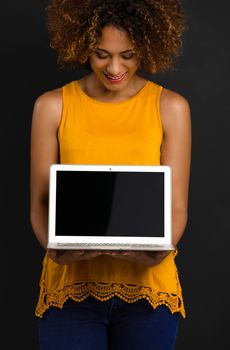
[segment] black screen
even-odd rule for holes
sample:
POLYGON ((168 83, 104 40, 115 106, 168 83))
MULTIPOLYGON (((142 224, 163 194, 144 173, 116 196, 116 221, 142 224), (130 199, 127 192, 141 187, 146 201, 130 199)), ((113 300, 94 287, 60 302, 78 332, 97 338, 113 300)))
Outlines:
POLYGON ((138 172, 118 172, 100 171, 96 172, 88 171, 57 171, 56 215, 56 236, 115 236, 160 237, 164 237, 164 173, 138 172))

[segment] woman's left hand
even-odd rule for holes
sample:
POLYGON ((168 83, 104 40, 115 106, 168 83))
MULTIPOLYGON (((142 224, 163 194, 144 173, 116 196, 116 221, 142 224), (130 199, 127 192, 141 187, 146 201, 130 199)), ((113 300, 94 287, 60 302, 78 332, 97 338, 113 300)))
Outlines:
POLYGON ((104 254, 107 255, 111 256, 115 258, 123 259, 134 262, 142 264, 150 267, 151 266, 155 266, 159 264, 169 255, 171 251, 105 251, 104 254))

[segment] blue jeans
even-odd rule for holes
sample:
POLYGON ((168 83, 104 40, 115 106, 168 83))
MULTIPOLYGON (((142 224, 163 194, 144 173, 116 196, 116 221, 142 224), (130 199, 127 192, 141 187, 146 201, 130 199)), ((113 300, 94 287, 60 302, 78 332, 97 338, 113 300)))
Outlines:
POLYGON ((178 313, 172 315, 168 308, 164 306, 160 306, 154 310, 147 301, 143 299, 131 304, 129 304, 116 297, 104 302, 99 301, 90 297, 80 303, 69 300, 65 303, 63 309, 53 308, 48 309, 43 318, 39 320, 39 329, 40 349, 43 350, 170 350, 174 349, 178 329, 179 317, 178 313))

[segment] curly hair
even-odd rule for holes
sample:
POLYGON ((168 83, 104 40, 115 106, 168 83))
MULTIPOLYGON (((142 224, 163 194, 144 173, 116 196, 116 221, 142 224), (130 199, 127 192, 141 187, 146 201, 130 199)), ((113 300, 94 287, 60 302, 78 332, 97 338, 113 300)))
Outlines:
POLYGON ((113 26, 121 30, 126 31, 140 62, 140 68, 147 72, 152 73, 167 71, 174 66, 174 60, 180 53, 182 45, 182 36, 186 29, 186 21, 184 13, 179 0, 52 0, 47 8, 47 25, 50 38, 50 46, 58 51, 58 63, 65 67, 69 65, 75 67, 82 65, 89 68, 89 56, 96 48, 99 40, 102 34, 102 29, 106 26, 113 26))

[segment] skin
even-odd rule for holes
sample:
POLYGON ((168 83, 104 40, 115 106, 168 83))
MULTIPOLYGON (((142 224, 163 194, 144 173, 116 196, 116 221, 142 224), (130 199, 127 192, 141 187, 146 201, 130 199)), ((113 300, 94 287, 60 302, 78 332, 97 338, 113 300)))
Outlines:
MULTIPOLYGON (((40 95, 35 102, 32 121, 31 140, 31 221, 34 232, 42 247, 47 251, 49 169, 51 164, 59 162, 58 143, 57 134, 61 119, 62 107, 62 93, 60 88, 40 95)), ((146 84, 146 80, 136 74, 139 67, 139 61, 125 31, 110 26, 104 28, 96 51, 91 54, 90 61, 92 73, 81 79, 79 83, 82 90, 91 97, 99 101, 108 102, 116 102, 125 100, 137 94, 146 84), (125 80, 118 84, 111 84, 106 78, 103 72, 114 77, 119 76, 126 72, 125 80)), ((169 165, 172 169, 172 180, 173 192, 172 203, 173 211, 172 219, 173 245, 177 245, 183 234, 187 221, 188 194, 191 150, 191 125, 189 104, 181 95, 163 88, 160 101, 160 108, 163 130, 163 140, 161 148, 161 165, 169 165)), ((60 250, 48 249, 48 256, 59 264, 67 264, 77 261, 91 259, 101 254, 113 256, 115 258, 133 261, 150 266, 156 266, 171 252, 94 251, 60 250)))

